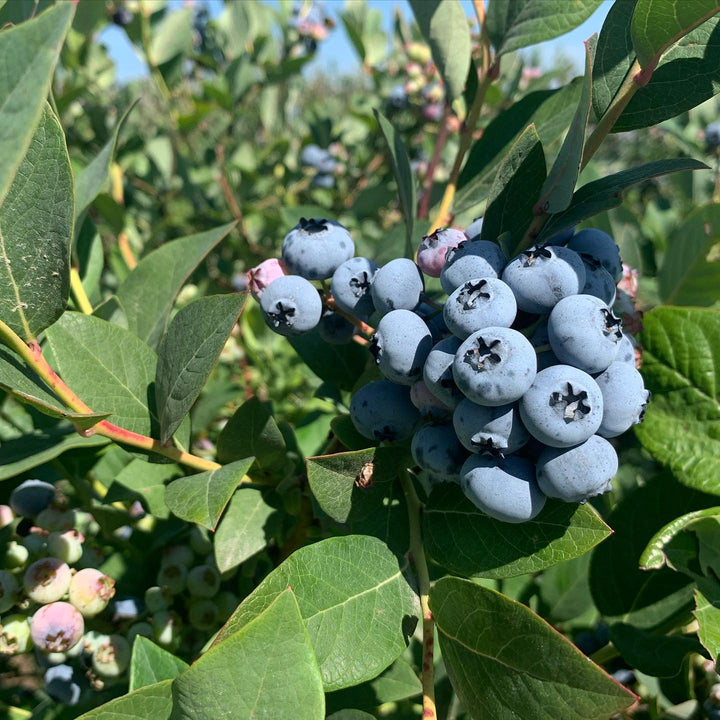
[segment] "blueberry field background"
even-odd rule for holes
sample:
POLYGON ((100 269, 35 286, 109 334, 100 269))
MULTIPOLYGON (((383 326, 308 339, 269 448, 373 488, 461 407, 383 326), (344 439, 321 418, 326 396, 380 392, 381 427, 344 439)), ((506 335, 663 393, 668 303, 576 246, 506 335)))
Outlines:
MULTIPOLYGON (((720 390, 720 8, 718 0, 614 0, 599 34, 586 41, 584 75, 562 60, 541 67, 536 44, 576 29, 600 7, 600 0, 476 0, 471 5, 454 0, 411 0, 413 19, 398 13, 390 30, 374 3, 227 2, 215 17, 200 2, 0 0, 0 675, 0 715, 10 718, 276 718, 355 720, 398 718, 701 720, 720 716, 720 390), (383 266, 397 258, 415 259, 420 242, 439 228, 474 229, 511 259, 531 247, 593 227, 615 238, 623 262, 614 306, 651 399, 642 423, 611 439, 619 464, 610 490, 581 503, 553 499, 525 522, 503 522, 473 503, 457 482, 438 481, 407 438, 370 438, 350 417, 351 397, 387 372, 370 353, 371 320, 354 318, 343 344, 331 333, 347 331, 347 318, 331 297, 329 278, 314 283, 337 324, 286 338, 273 331, 256 298, 268 278, 252 268, 281 255, 283 240, 304 218, 333 220, 348 229, 356 254, 383 266), (122 84, 98 33, 110 23, 124 32, 149 67, 149 77, 122 84), (304 71, 330 33, 345 33, 363 65, 354 76, 304 71)), ((423 298, 427 324, 441 316, 446 295, 439 279, 425 274, 423 298)))

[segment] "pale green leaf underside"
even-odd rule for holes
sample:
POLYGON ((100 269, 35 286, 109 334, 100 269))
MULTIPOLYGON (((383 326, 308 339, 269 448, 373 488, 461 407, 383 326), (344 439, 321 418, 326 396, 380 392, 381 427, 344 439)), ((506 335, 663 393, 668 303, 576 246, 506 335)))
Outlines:
POLYGON ((693 612, 699 624, 698 632, 698 636, 702 644, 708 651, 716 662, 720 653, 720 606, 710 602, 699 590, 695 590, 695 609, 693 612))

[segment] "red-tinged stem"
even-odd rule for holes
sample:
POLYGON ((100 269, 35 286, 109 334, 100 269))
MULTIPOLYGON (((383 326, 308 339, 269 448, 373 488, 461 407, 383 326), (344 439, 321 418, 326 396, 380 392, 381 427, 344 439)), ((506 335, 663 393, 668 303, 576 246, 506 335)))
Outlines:
POLYGON ((362 333, 369 336, 375 334, 375 328, 345 312, 337 307, 334 298, 326 295, 323 298, 323 302, 326 307, 345 318, 352 324, 362 333))
POLYGON ((418 219, 424 219, 427 217, 433 188, 435 173, 449 134, 448 121, 450 111, 450 107, 446 102, 440 128, 435 143, 433 154, 423 182, 423 196, 418 211, 418 219))

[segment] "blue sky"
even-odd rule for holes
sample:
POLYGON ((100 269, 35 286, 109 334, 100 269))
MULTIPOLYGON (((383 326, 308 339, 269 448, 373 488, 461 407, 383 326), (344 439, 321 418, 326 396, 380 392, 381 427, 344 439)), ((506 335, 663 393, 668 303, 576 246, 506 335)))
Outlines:
MULTIPOLYGON (((605 0, 589 20, 568 34, 536 46, 541 50, 543 59, 548 63, 558 51, 574 61, 578 72, 582 71, 584 60, 583 41, 599 30, 612 4, 611 0, 605 0)), ((359 60, 339 21, 336 27, 325 42, 321 43, 316 58, 307 68, 307 72, 312 73, 317 70, 326 70, 343 74, 352 72, 359 67, 359 60)), ((118 82, 122 82, 147 74, 147 69, 142 59, 136 54, 123 29, 112 25, 100 33, 100 41, 106 45, 116 65, 118 82)), ((385 29, 391 34, 394 10, 397 6, 409 20, 413 17, 408 0, 368 0, 369 5, 380 10, 383 15, 385 29)), ((328 13, 336 19, 345 4, 345 0, 325 0, 323 5, 328 13)), ((207 6, 214 17, 222 11, 222 0, 197 0, 207 6)), ((474 16, 471 0, 461 0, 468 15, 474 16)), ((181 5, 183 0, 171 0, 171 4, 181 5)), ((246 2, 255 0, 233 0, 246 2)))

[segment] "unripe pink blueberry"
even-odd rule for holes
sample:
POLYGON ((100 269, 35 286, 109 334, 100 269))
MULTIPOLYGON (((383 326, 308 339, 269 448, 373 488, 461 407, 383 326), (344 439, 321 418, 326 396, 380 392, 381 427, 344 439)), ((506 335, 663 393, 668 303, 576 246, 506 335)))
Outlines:
POLYGON ((467 237, 462 230, 454 228, 440 228, 422 239, 417 252, 417 264, 424 273, 431 277, 439 278, 446 259, 446 255, 449 250, 455 248, 462 242, 467 241, 467 237))
POLYGON ((31 619, 31 630, 32 638, 36 646, 44 652, 64 652, 75 646, 81 640, 84 630, 84 621, 82 616, 75 607, 66 602, 54 602, 39 609, 31 619))
POLYGON ((259 300, 265 288, 274 280, 288 273, 279 258, 271 258, 264 261, 257 266, 251 269, 248 273, 248 281, 251 292, 255 299, 259 300))
POLYGON ((40 604, 52 603, 60 599, 68 590, 71 580, 71 572, 69 567, 66 563, 55 557, 48 557, 36 561, 29 566, 24 574, 23 585, 26 594, 31 600, 40 604))
POLYGON ((5 617, 0 624, 0 655, 14 655, 24 653, 30 650, 33 646, 30 628, 30 621, 27 616, 20 614, 12 614, 5 617))
POLYGON ((14 518, 14 514, 10 506, 6 505, 0 505, 0 529, 5 527, 11 524, 14 518))
POLYGON ((76 530, 72 529, 64 532, 57 531, 50 533, 47 539, 48 550, 51 555, 60 559, 69 564, 73 564, 79 561, 82 556, 83 548, 84 536, 76 530))
POLYGON ((94 617, 104 610, 108 603, 115 593, 114 586, 115 582, 112 578, 93 568, 87 568, 76 573, 71 580, 69 588, 69 601, 86 617, 94 617))

